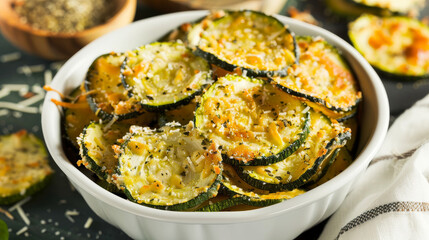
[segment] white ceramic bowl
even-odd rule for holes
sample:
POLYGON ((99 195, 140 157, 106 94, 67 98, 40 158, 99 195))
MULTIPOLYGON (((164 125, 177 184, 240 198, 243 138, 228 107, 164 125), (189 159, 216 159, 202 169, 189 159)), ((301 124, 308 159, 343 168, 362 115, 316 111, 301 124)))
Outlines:
MULTIPOLYGON (((306 230, 330 216, 340 205, 351 188, 355 180, 365 169, 380 147, 388 128, 389 108, 386 92, 379 77, 358 52, 344 41, 326 30, 282 16, 277 16, 281 21, 290 26, 291 30, 298 35, 321 36, 341 50, 350 63, 358 78, 364 96, 359 143, 359 152, 354 163, 343 172, 328 182, 302 195, 275 205, 250 211, 204 213, 206 212, 175 212, 155 209, 139 205, 117 196, 105 190, 89 179, 68 160, 61 146, 61 113, 49 99, 59 99, 58 94, 51 92, 47 94, 43 105, 42 120, 43 133, 49 151, 56 163, 80 193, 92 210, 104 220, 119 228, 134 239, 224 239, 259 239, 293 239, 306 230)), ((207 11, 193 11, 169 14, 139 21, 101 37, 79 51, 62 67, 53 80, 52 87, 64 93, 68 93, 81 83, 90 64, 99 55, 113 51, 125 51, 156 40, 172 29, 184 22, 193 21, 205 15, 207 11)))

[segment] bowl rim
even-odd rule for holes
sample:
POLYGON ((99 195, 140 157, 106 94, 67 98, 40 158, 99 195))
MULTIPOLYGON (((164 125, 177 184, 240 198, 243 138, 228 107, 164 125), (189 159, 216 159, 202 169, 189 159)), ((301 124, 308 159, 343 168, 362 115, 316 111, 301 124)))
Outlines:
MULTIPOLYGON (((46 116, 48 112, 57 109, 49 99, 59 97, 55 94, 49 91, 45 97, 42 112, 42 129, 47 147, 57 165, 75 185, 85 186, 85 191, 96 199, 116 208, 141 217, 165 222, 193 224, 227 224, 243 222, 258 221, 280 215, 285 212, 303 207, 329 195, 343 186, 341 182, 346 183, 352 181, 352 178, 365 169, 378 151, 386 135, 389 123, 389 105, 386 91, 378 75, 365 59, 349 44, 345 40, 322 28, 279 15, 273 15, 287 25, 292 24, 294 28, 303 28, 321 36, 341 49, 357 61, 366 72, 375 94, 375 99, 378 104, 376 110, 376 123, 373 131, 352 165, 334 178, 320 186, 290 200, 269 206, 253 210, 232 212, 180 212, 160 210, 140 205, 118 196, 103 189, 77 169, 66 157, 61 148, 48 137, 52 120, 46 116)), ((205 10, 198 10, 166 14, 137 21, 103 36, 94 41, 82 49, 66 62, 55 76, 52 82, 52 88, 67 74, 67 69, 77 64, 81 56, 99 42, 112 37, 120 31, 137 28, 141 24, 148 21, 155 22, 162 18, 169 18, 180 19, 191 15, 195 20, 209 12, 205 10)))
MULTIPOLYGON (((116 13, 103 23, 81 31, 69 33, 63 32, 59 32, 57 33, 46 30, 34 28, 30 25, 21 21, 17 13, 12 9, 11 4, 13 0, 0 0, 0 20, 4 21, 9 25, 19 29, 22 31, 30 33, 37 36, 44 37, 53 37, 64 38, 73 37, 78 38, 86 35, 90 35, 98 31, 103 29, 116 21, 121 15, 125 14, 128 8, 133 7, 136 9, 137 5, 137 0, 114 0, 119 2, 122 1, 122 5, 120 8, 116 9, 116 13)), ((135 13, 135 10, 133 12, 135 13)))

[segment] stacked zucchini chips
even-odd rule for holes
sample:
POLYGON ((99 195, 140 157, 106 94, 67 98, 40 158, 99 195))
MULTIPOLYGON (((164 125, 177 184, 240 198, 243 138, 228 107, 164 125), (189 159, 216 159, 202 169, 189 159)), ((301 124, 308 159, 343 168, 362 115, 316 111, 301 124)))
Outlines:
POLYGON ((259 12, 243 10, 213 12, 196 22, 186 23, 168 33, 158 41, 121 53, 110 53, 97 57, 90 67, 82 84, 70 94, 70 101, 61 103, 64 108, 64 135, 73 154, 79 149, 78 165, 86 167, 96 176, 95 181, 110 191, 142 205, 160 209, 182 211, 205 211, 242 210, 266 206, 296 197, 334 177, 352 163, 358 124, 358 103, 363 99, 355 77, 340 51, 320 37, 297 36, 286 26, 274 17, 259 12))

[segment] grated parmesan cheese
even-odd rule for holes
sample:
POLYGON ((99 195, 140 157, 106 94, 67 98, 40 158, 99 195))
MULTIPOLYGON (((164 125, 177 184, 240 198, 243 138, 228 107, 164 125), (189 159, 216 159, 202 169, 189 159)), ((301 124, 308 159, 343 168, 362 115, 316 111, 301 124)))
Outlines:
POLYGON ((42 72, 45 70, 45 66, 42 64, 38 64, 40 65, 33 65, 31 66, 25 65, 17 68, 17 72, 20 74, 23 74, 27 76, 31 76, 33 73, 42 72))
POLYGON ((11 212, 15 210, 19 207, 20 207, 26 203, 32 198, 30 197, 28 197, 18 202, 9 208, 8 211, 11 212))
POLYGON ((27 231, 29 229, 27 228, 29 227, 25 226, 18 231, 17 232, 16 234, 17 236, 27 231))
POLYGON ((31 113, 36 114, 39 112, 39 108, 37 107, 30 107, 24 106, 20 104, 8 102, 0 102, 0 108, 3 108, 18 111, 25 113, 31 113))
POLYGON ((9 110, 5 109, 0 109, 0 117, 3 116, 5 116, 9 114, 9 110))
POLYGON ((171 127, 180 126, 182 125, 178 122, 172 121, 174 122, 169 122, 165 124, 166 126, 171 127))
POLYGON ((86 229, 90 228, 91 224, 92 224, 93 220, 90 216, 85 223, 84 226, 85 230, 86 229))
POLYGON ((30 221, 24 211, 21 207, 20 205, 19 207, 18 205, 17 210, 20 216, 25 223, 26 225, 30 225, 30 221))
POLYGON ((52 81, 52 71, 50 70, 45 70, 44 75, 44 81, 45 85, 50 85, 52 81))
POLYGON ((80 213, 76 210, 67 210, 65 213, 66 218, 71 222, 73 223, 75 222, 73 218, 71 217, 74 216, 78 216, 79 214, 80 213))
POLYGON ((1 63, 5 63, 15 61, 20 59, 21 57, 21 53, 19 52, 15 52, 6 54, 0 56, 0 61, 1 63))
POLYGON ((310 109, 310 107, 308 106, 301 112, 303 113, 307 113, 310 109))
POLYGON ((103 131, 105 131, 109 130, 112 125, 117 121, 119 117, 116 115, 114 115, 111 121, 108 123, 106 125, 103 129, 103 131))

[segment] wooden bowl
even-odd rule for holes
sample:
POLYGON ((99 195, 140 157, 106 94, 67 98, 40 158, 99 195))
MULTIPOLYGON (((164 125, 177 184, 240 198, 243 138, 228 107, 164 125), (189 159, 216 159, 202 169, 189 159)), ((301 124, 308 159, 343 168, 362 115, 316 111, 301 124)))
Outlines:
POLYGON ((54 33, 49 31, 32 28, 31 26, 21 21, 18 15, 12 7, 13 0, 0 0, 0 29, 4 37, 17 47, 29 53, 51 60, 62 60, 67 59, 88 43, 102 35, 113 30, 128 24, 133 21, 136 9, 136 0, 114 0, 116 3, 116 8, 114 16, 105 23, 85 30, 74 33, 54 33))

